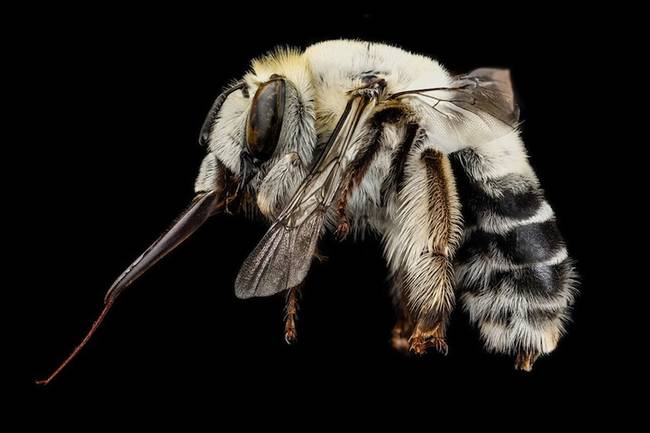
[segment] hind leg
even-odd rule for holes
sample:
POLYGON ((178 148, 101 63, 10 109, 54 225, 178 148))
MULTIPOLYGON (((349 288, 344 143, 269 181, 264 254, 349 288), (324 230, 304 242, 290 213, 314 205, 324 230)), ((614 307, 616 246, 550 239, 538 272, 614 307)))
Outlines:
POLYGON ((404 187, 398 190, 389 209, 393 211, 392 220, 396 223, 385 234, 385 252, 390 269, 400 277, 399 286, 406 315, 410 320, 408 344, 409 350, 417 354, 425 354, 430 347, 442 353, 447 353, 445 334, 448 318, 453 308, 455 301, 452 259, 460 237, 461 225, 460 211, 453 178, 447 157, 431 149, 416 149, 406 160, 404 172, 404 187))

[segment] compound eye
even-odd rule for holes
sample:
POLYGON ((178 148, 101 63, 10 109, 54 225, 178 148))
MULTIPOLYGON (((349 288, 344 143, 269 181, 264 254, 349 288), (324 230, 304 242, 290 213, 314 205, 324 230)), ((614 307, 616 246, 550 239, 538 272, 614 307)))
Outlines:
POLYGON ((270 78, 271 80, 260 85, 252 101, 246 128, 246 138, 248 150, 253 157, 259 160, 264 161, 269 159, 273 153, 278 143, 282 126, 285 107, 286 93, 286 85, 285 80, 275 75, 270 78))

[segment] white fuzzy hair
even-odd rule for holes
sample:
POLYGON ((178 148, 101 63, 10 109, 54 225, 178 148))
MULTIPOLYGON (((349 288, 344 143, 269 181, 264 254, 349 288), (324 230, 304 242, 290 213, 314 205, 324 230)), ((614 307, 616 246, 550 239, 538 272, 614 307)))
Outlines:
POLYGON ((328 135, 347 103, 347 92, 361 84, 356 78, 362 71, 371 71, 386 79, 388 93, 395 93, 402 90, 431 87, 446 87, 451 83, 451 77, 441 65, 431 58, 411 53, 395 47, 382 44, 351 40, 335 40, 314 44, 306 49, 304 55, 308 62, 317 85, 315 94, 318 118, 323 120, 318 129, 319 134, 328 135))
MULTIPOLYGON (((354 188, 346 207, 353 235, 358 238, 371 229, 383 235, 385 256, 392 274, 402 274, 411 307, 416 310, 434 310, 443 304, 453 304, 452 258, 456 249, 476 231, 502 236, 519 227, 554 220, 554 212, 544 199, 530 217, 519 219, 498 215, 487 209, 479 210, 477 225, 461 229, 460 207, 449 162, 443 157, 442 175, 447 185, 445 197, 448 205, 449 234, 444 240, 432 238, 432 233, 440 233, 440 221, 429 210, 428 175, 421 159, 422 152, 431 149, 446 155, 468 148, 472 152, 459 158, 461 167, 486 195, 498 201, 507 192, 517 194, 539 189, 539 182, 531 166, 518 130, 482 111, 468 109, 452 103, 442 103, 433 107, 430 99, 415 94, 400 100, 409 110, 423 134, 406 158, 403 189, 382 203, 381 187, 391 168, 391 162, 405 136, 404 124, 385 125, 381 133, 380 146, 360 183, 354 188)), ((281 49, 253 61, 244 79, 250 96, 275 73, 288 81, 288 100, 280 141, 274 154, 252 182, 260 211, 272 220, 306 175, 318 145, 328 140, 349 99, 348 92, 362 85, 364 73, 385 79, 387 94, 417 89, 451 87, 456 80, 435 60, 388 45, 350 40, 334 40, 315 44, 302 51, 281 49)), ((543 298, 523 295, 507 287, 500 292, 464 293, 462 299, 472 321, 477 324, 488 349, 510 353, 524 348, 546 353, 553 350, 563 330, 573 298, 574 274, 565 276, 557 297, 543 298), (553 320, 534 325, 525 320, 526 312, 536 308, 561 310, 553 320), (507 329, 492 319, 496 313, 507 309, 515 312, 512 323, 507 329)), ((245 145, 245 128, 251 100, 241 91, 236 91, 227 98, 211 131, 208 155, 202 164, 196 190, 209 189, 216 159, 236 174, 240 173, 240 156, 245 145)), ((562 244, 551 258, 541 263, 522 265, 513 263, 498 250, 490 249, 486 255, 474 255, 456 267, 456 279, 463 283, 486 284, 493 272, 519 269, 523 266, 548 266, 570 260, 562 244)), ((355 149, 359 147, 361 137, 368 137, 368 125, 362 124, 356 135, 355 149)), ((453 100, 453 92, 441 91, 434 96, 453 100)), ((336 226, 329 218, 328 229, 336 226)))

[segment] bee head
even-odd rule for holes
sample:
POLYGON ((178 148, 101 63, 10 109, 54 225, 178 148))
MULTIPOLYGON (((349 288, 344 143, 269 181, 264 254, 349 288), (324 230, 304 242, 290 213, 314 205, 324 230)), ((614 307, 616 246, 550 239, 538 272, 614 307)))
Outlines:
POLYGON ((262 214, 270 218, 276 215, 305 176, 312 160, 316 143, 314 101, 310 68, 299 52, 288 50, 279 50, 253 61, 249 72, 239 81, 225 91, 210 112, 203 129, 200 140, 207 148, 208 152, 202 164, 195 187, 197 192, 208 191, 214 184, 215 165, 217 160, 238 177, 241 190, 247 190, 262 214))

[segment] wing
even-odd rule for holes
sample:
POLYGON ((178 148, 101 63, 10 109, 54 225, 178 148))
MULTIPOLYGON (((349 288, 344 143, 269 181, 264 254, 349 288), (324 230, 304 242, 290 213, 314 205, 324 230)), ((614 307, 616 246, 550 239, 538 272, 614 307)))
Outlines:
POLYGON ((472 113, 484 113, 510 126, 516 126, 519 120, 519 110, 515 100, 513 89, 511 85, 509 69, 480 68, 464 75, 457 76, 449 87, 426 88, 402 91, 391 95, 391 98, 398 98, 411 95, 416 95, 433 100, 432 108, 445 116, 445 114, 437 108, 441 103, 448 103, 472 113))
POLYGON ((509 125, 516 125, 519 121, 519 109, 515 99, 513 88, 511 84, 510 73, 508 69, 479 68, 465 75, 458 77, 458 79, 453 85, 453 87, 465 86, 471 98, 471 102, 464 100, 459 101, 456 105, 461 106, 472 111, 478 110, 488 114, 497 119, 509 125))
POLYGON ((344 164, 351 159, 352 146, 355 141, 359 124, 364 121, 371 109, 373 102, 366 94, 356 94, 349 100, 343 113, 315 165, 278 218, 243 264, 235 282, 235 292, 237 297, 242 298, 269 296, 300 284, 307 275, 321 230, 326 213, 336 196, 343 179, 344 164))

